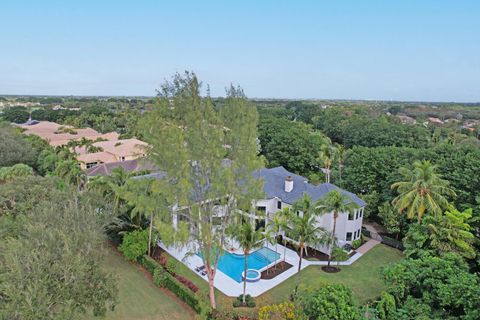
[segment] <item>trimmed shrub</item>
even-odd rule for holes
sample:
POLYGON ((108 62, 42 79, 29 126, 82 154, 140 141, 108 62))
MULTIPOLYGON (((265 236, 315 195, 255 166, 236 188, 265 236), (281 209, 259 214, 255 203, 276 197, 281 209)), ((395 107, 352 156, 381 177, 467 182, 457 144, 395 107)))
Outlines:
POLYGON ((202 313, 202 304, 199 298, 181 283, 175 278, 167 272, 161 268, 156 268, 154 272, 153 279, 155 284, 162 287, 166 288, 172 292, 191 307, 198 313, 202 313))
POLYGON ((352 243, 352 248, 354 249, 358 249, 362 244, 362 240, 360 239, 356 239, 358 240, 354 240, 352 243))
POLYGON ((156 261, 152 258, 146 255, 143 256, 143 257, 139 259, 139 263, 143 266, 153 275, 156 268, 160 267, 156 261))
POLYGON ((136 230, 126 234, 123 238, 122 244, 119 246, 119 250, 123 253, 126 258, 131 261, 136 261, 147 252, 148 244, 148 230, 136 230))
POLYGON ((243 294, 242 294, 235 299, 232 304, 235 308, 243 306, 250 307, 252 308, 256 306, 256 304, 253 298, 248 294, 245 297, 245 301, 246 305, 243 305, 243 294))

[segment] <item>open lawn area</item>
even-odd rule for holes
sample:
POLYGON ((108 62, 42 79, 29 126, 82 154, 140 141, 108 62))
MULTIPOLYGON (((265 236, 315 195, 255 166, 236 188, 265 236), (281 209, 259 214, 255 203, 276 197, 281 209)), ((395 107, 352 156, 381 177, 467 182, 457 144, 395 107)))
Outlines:
POLYGON ((107 319, 112 319, 131 320, 135 319, 146 320, 181 320, 194 319, 194 313, 172 294, 165 290, 156 287, 153 283, 141 269, 128 262, 118 253, 107 247, 107 253, 105 263, 106 268, 115 273, 118 278, 119 300, 114 312, 107 312, 107 319))
MULTIPOLYGON (((362 304, 379 296, 385 288, 381 275, 381 269, 388 264, 398 262, 402 257, 402 253, 398 250, 394 249, 382 244, 379 244, 373 248, 351 266, 341 266, 341 272, 330 274, 322 271, 320 266, 310 266, 304 269, 297 275, 290 278, 276 287, 255 299, 257 306, 261 306, 274 303, 278 303, 286 300, 293 291, 296 285, 306 285, 314 287, 327 283, 341 283, 352 289, 353 293, 359 304, 362 304)), ((191 280, 199 287, 206 298, 207 298, 208 287, 207 282, 202 279, 196 274, 181 263, 177 262, 177 266, 176 271, 191 280)), ((231 310, 234 298, 227 297, 216 289, 216 298, 219 309, 224 309, 231 310)))
POLYGON ((341 271, 337 273, 327 273, 321 270, 321 266, 310 266, 304 269, 298 274, 290 278, 276 287, 262 295, 256 299, 259 304, 277 303, 286 299, 293 291, 296 285, 305 285, 313 287, 326 283, 341 283, 351 288, 358 302, 362 304, 377 297, 385 287, 381 275, 381 268, 390 263, 399 261, 402 257, 402 253, 397 250, 381 244, 379 244, 369 251, 357 261, 350 266, 341 266, 341 271))

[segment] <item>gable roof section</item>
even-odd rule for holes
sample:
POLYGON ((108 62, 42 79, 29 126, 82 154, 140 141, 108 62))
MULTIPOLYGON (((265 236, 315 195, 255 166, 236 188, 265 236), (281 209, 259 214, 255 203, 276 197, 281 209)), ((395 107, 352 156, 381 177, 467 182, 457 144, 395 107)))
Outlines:
POLYGON ((254 176, 258 178, 263 178, 264 182, 264 191, 268 199, 269 198, 280 198, 284 203, 292 204, 303 197, 305 193, 310 196, 313 201, 315 201, 325 196, 329 192, 333 190, 339 190, 357 204, 362 207, 366 205, 366 203, 356 195, 350 192, 344 190, 330 183, 324 183, 317 186, 310 184, 306 178, 292 173, 280 166, 280 167, 262 169, 254 173, 254 176), (285 192, 285 181, 288 176, 291 176, 293 180, 293 188, 291 192, 285 192))
POLYGON ((132 160, 120 161, 100 164, 86 170, 87 176, 107 176, 111 174, 113 169, 121 167, 124 171, 129 172, 133 172, 145 170, 156 170, 157 168, 149 161, 145 159, 134 159, 132 160))

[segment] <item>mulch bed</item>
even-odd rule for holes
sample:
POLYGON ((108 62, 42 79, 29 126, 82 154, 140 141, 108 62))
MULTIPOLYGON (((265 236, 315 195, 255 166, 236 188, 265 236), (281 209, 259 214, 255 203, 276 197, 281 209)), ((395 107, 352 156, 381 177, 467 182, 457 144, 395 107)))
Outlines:
POLYGON ((261 275, 261 279, 272 279, 292 267, 292 265, 286 262, 281 261, 274 266, 271 267, 266 270, 262 271, 261 275))
POLYGON ((333 266, 322 266, 321 268, 324 272, 331 273, 337 273, 337 272, 341 271, 341 269, 337 267, 333 266))

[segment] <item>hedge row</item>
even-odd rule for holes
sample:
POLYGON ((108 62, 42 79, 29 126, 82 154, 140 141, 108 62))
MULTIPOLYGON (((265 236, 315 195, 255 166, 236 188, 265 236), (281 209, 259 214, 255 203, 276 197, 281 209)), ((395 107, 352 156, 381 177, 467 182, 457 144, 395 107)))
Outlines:
POLYGON ((152 258, 146 255, 145 255, 139 259, 139 263, 153 275, 153 280, 156 285, 167 288, 199 314, 204 314, 209 311, 202 299, 199 295, 194 293, 193 288, 198 291, 198 287, 192 288, 187 284, 191 282, 186 279, 185 284, 180 281, 175 277, 166 271, 165 268, 152 258))

